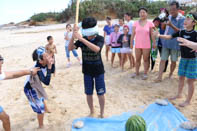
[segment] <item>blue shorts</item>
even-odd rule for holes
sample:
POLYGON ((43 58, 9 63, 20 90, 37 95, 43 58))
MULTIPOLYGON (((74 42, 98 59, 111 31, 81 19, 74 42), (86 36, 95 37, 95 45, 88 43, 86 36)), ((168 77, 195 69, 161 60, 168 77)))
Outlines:
POLYGON ((111 48, 111 52, 114 53, 120 53, 120 48, 111 48))
POLYGON ((85 92, 86 95, 93 95, 94 87, 94 81, 95 83, 97 94, 98 95, 104 95, 106 92, 104 77, 104 74, 102 74, 98 76, 94 77, 87 75, 84 74, 84 78, 85 92))
POLYGON ((190 79, 197 79, 197 58, 189 59, 181 58, 179 65, 178 74, 179 76, 183 76, 190 79))
POLYGON ((0 105, 0 113, 4 112, 3 111, 3 109, 0 105))
POLYGON ((35 90, 36 89, 30 88, 32 89, 28 88, 26 88, 24 89, 25 95, 26 95, 31 106, 34 112, 38 113, 39 114, 43 114, 45 112, 44 99, 45 98, 38 98, 38 96, 35 90))

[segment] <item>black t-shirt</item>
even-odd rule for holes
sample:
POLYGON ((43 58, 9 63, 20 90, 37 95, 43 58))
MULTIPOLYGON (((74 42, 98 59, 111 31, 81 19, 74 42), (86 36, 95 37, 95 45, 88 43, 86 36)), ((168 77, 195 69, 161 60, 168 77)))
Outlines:
MULTIPOLYGON (((194 30, 190 31, 182 30, 178 32, 177 32, 172 35, 173 38, 177 37, 181 37, 193 42, 197 42, 197 32, 194 30)), ((181 57, 184 58, 196 58, 196 52, 194 51, 191 50, 193 49, 183 46, 180 47, 181 53, 181 57)))
POLYGON ((82 51, 82 58, 83 62, 82 67, 82 72, 87 75, 93 76, 97 76, 103 74, 104 74, 105 70, 104 72, 104 66, 102 61, 101 52, 102 49, 104 44, 104 38, 102 36, 98 35, 91 41, 86 38, 88 37, 84 37, 84 38, 97 46, 98 46, 100 47, 100 51, 97 53, 93 51, 88 47, 86 45, 79 41, 75 41, 77 42, 74 44, 76 47, 76 48, 80 47, 82 51))

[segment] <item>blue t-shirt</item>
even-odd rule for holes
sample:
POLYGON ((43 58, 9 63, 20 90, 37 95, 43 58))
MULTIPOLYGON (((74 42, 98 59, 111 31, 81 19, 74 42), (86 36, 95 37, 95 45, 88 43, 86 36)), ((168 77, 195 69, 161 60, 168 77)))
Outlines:
MULTIPOLYGON (((162 29, 160 25, 159 30, 159 31, 162 36, 165 32, 166 31, 162 29)), ((160 37, 158 41, 158 46, 161 47, 162 47, 163 43, 162 45, 162 41, 160 37)))
POLYGON ((107 35, 110 35, 113 31, 114 33, 114 26, 111 26, 111 27, 107 25, 105 25, 104 29, 103 29, 105 33, 106 31, 107 35))
MULTIPOLYGON (((177 40, 177 38, 173 38, 175 39, 167 40, 162 39, 162 43, 164 48, 166 48, 176 50, 180 50, 180 48, 179 44, 177 40)), ((169 16, 169 18, 174 26, 175 26, 181 30, 184 29, 184 23, 185 17, 180 14, 175 18, 174 18, 171 16, 169 16)), ((176 33, 173 28, 172 28, 168 26, 167 26, 165 30, 166 31, 165 35, 171 35, 175 33, 176 33)))

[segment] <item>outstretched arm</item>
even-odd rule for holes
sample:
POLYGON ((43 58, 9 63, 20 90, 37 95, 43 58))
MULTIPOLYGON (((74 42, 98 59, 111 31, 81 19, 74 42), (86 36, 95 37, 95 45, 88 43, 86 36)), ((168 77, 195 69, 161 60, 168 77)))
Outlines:
POLYGON ((170 35, 162 35, 156 30, 157 31, 153 31, 153 37, 155 37, 163 39, 168 39, 166 40, 172 39, 172 36, 170 35))
POLYGON ((5 72, 5 80, 17 78, 27 75, 32 75, 30 74, 34 75, 37 74, 38 71, 40 71, 40 68, 34 68, 30 70, 24 70, 9 72, 5 72))
POLYGON ((197 50, 197 43, 193 42, 183 38, 180 38, 176 39, 180 42, 181 42, 180 46, 186 46, 194 50, 197 50))

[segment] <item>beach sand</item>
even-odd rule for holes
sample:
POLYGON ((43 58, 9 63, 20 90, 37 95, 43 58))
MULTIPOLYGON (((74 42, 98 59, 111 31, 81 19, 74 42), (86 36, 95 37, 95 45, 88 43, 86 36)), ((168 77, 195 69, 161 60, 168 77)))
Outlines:
MULTIPOLYGON (((46 36, 52 35, 57 46, 58 52, 56 56, 56 67, 57 69, 56 76, 52 78, 51 86, 47 87, 45 86, 49 97, 48 104, 48 108, 53 112, 50 114, 45 114, 44 122, 45 124, 45 130, 50 131, 69 131, 71 128, 72 121, 77 118, 83 117, 89 115, 89 110, 86 102, 86 98, 84 93, 83 76, 79 62, 71 55, 72 64, 71 68, 66 68, 66 59, 64 45, 64 30, 65 24, 57 25, 16 30, 1 30, 0 33, 1 38, 0 41, 0 54, 4 56, 5 60, 3 67, 4 70, 9 71, 26 68, 27 69, 33 66, 34 64, 32 60, 31 55, 34 49, 41 45, 46 45, 46 36)), ((124 112, 142 112, 148 105, 152 103, 158 98, 166 98, 172 96, 177 92, 178 83, 177 68, 172 79, 168 79, 169 69, 164 75, 164 81, 157 84, 153 82, 157 75, 159 64, 159 60, 158 58, 155 70, 149 74, 149 80, 144 81, 139 78, 134 79, 130 78, 130 74, 134 72, 134 69, 129 71, 129 64, 126 65, 126 69, 123 73, 120 68, 111 68, 110 62, 106 62, 104 52, 104 48, 102 54, 106 72, 105 76, 106 86, 107 88, 105 113, 106 117, 122 114, 124 112)), ((24 83, 27 77, 23 77, 18 79, 6 81, 0 81, 0 93, 1 91, 0 99, 1 103, 0 104, 10 116, 13 131, 36 131, 38 126, 37 119, 37 115, 32 110, 24 93, 24 83)), ((184 100, 187 93, 187 88, 184 89, 184 98, 171 102, 190 120, 197 121, 197 92, 195 92, 192 102, 192 104, 184 108, 178 107, 178 104, 184 100)), ((98 116, 99 114, 99 106, 97 97, 95 92, 94 99, 94 105, 98 116)), ((118 66, 118 60, 116 56, 115 66, 118 66)), ((100 22, 99 28, 102 27, 104 22, 100 22)), ((79 49, 78 52, 81 57, 81 52, 79 49)), ((2 126, 0 124, 0 130, 2 130, 2 126)), ((103 34, 101 28, 100 33, 103 34)), ((143 66, 140 70, 143 71, 143 66)))

